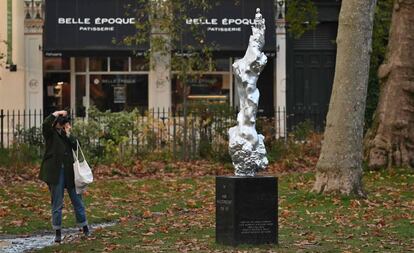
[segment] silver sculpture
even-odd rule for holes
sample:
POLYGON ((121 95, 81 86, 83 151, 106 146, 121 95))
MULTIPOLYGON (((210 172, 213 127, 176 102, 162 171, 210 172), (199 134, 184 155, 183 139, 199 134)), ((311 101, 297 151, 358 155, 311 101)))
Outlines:
POLYGON ((252 28, 252 34, 249 39, 249 45, 243 58, 238 60, 233 64, 233 68, 236 78, 236 87, 240 102, 240 110, 237 117, 238 125, 229 129, 229 150, 235 170, 235 176, 254 176, 259 171, 264 169, 268 164, 264 142, 264 136, 257 133, 255 128, 256 116, 260 94, 256 86, 256 83, 261 72, 267 62, 267 58, 262 51, 265 41, 265 21, 260 12, 259 8, 256 9, 255 22, 252 28))

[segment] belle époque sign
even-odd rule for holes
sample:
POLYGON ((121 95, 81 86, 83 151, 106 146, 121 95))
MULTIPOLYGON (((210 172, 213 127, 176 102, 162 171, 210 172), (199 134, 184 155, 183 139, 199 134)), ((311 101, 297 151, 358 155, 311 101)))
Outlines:
POLYGON ((135 24, 140 21, 136 15, 132 15, 133 10, 138 8, 138 1, 134 0, 47 0, 46 3, 44 38, 44 47, 46 55, 55 56, 62 54, 70 55, 83 53, 90 54, 97 51, 103 52, 112 51, 119 51, 144 50, 148 47, 143 46, 140 48, 129 46, 122 42, 127 36, 133 36, 136 32, 135 24))
MULTIPOLYGON (((185 22, 188 32, 192 27, 196 27, 200 34, 204 34, 203 44, 213 45, 213 50, 220 51, 245 51, 248 45, 249 38, 252 33, 251 26, 256 22, 254 18, 257 8, 260 8, 261 12, 266 23, 265 40, 265 45, 263 51, 275 51, 276 36, 274 22, 275 17, 274 12, 275 9, 273 0, 216 0, 214 1, 209 1, 211 4, 210 8, 205 12, 190 9, 185 22)), ((190 32, 185 34, 183 44, 188 45, 198 45, 201 43, 196 40, 192 33, 190 32)))
POLYGON ((58 25, 77 25, 80 31, 115 31, 115 25, 134 25, 136 22, 135 18, 119 18, 121 17, 116 18, 98 17, 91 20, 91 18, 68 18, 60 17, 56 19, 58 20, 58 25))
MULTIPOLYGON (((90 55, 95 52, 144 51, 149 49, 148 43, 139 46, 122 43, 124 39, 137 33, 136 24, 144 21, 148 16, 144 13, 139 14, 139 10, 144 10, 137 0, 47 0, 46 5, 44 37, 44 50, 46 56, 75 55, 79 54, 90 55)), ((213 45, 213 50, 220 51, 244 51, 247 47, 252 25, 253 25, 256 8, 260 8, 263 16, 266 21, 266 41, 264 51, 274 51, 275 45, 274 12, 273 0, 215 0, 209 10, 203 11, 188 7, 186 18, 183 22, 184 32, 182 38, 182 42, 178 42, 175 48, 179 51, 181 45, 190 45, 196 48, 200 48, 204 45, 213 45), (203 42, 197 41, 192 31, 194 27, 198 30, 197 34, 204 34, 203 42)))

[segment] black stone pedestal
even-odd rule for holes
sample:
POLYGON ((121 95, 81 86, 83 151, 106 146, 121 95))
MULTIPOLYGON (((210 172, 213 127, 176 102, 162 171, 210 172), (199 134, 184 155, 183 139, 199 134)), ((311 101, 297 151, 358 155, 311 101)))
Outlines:
POLYGON ((239 244, 278 244, 278 215, 277 217, 278 208, 277 177, 260 176, 254 177, 220 176, 216 178, 216 243, 235 246, 239 244))

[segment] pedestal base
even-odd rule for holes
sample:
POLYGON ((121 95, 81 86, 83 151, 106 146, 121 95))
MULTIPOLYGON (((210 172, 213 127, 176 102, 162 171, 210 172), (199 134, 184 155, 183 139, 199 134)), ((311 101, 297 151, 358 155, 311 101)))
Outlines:
POLYGON ((228 245, 249 244, 278 244, 278 205, 277 178, 264 176, 250 177, 242 177, 232 176, 228 177, 220 176, 216 178, 216 243, 228 245))

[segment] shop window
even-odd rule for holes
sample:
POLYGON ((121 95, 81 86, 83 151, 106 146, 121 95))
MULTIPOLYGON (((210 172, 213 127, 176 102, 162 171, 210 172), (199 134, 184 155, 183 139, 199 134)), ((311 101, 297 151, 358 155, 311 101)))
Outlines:
POLYGON ((110 110, 112 112, 116 112, 124 110, 131 110, 135 108, 142 108, 147 109, 148 103, 148 75, 91 75, 90 82, 90 105, 98 108, 99 110, 104 111, 110 110))
POLYGON ((211 61, 212 60, 201 57, 188 55, 183 55, 185 56, 179 56, 173 57, 171 65, 172 65, 172 71, 181 71, 185 70, 189 72, 194 71, 207 72, 212 70, 211 65, 211 61))
POLYGON ((70 70, 70 59, 65 57, 44 57, 44 69, 47 71, 53 71, 66 70, 70 70))
POLYGON ((86 115, 86 76, 84 75, 77 75, 76 78, 76 95, 75 100, 76 112, 76 116, 79 117, 85 117, 86 115))
POLYGON ((45 115, 49 114, 56 110, 69 109, 70 107, 70 73, 47 73, 44 77, 44 103, 45 115))
POLYGON ((111 57, 110 60, 110 71, 128 71, 129 69, 129 62, 128 57, 111 57))
POLYGON ((89 60, 89 70, 92 71, 104 71, 104 72, 108 71, 108 58, 106 57, 91 57, 89 60))
POLYGON ((213 60, 213 70, 218 71, 229 71, 229 58, 218 58, 213 60))
POLYGON ((75 71, 78 72, 86 72, 86 62, 87 58, 76 58, 75 61, 75 71))
POLYGON ((131 58, 131 70, 134 71, 149 71, 149 62, 147 58, 143 57, 135 57, 131 58))
POLYGON ((229 103, 229 96, 230 80, 229 75, 213 74, 205 74, 207 75, 193 77, 188 79, 185 83, 174 76, 172 84, 172 90, 173 102, 174 106, 178 109, 182 107, 183 102, 184 98, 184 94, 186 94, 188 103, 190 104, 195 103, 202 103, 206 102, 211 103, 229 103))

